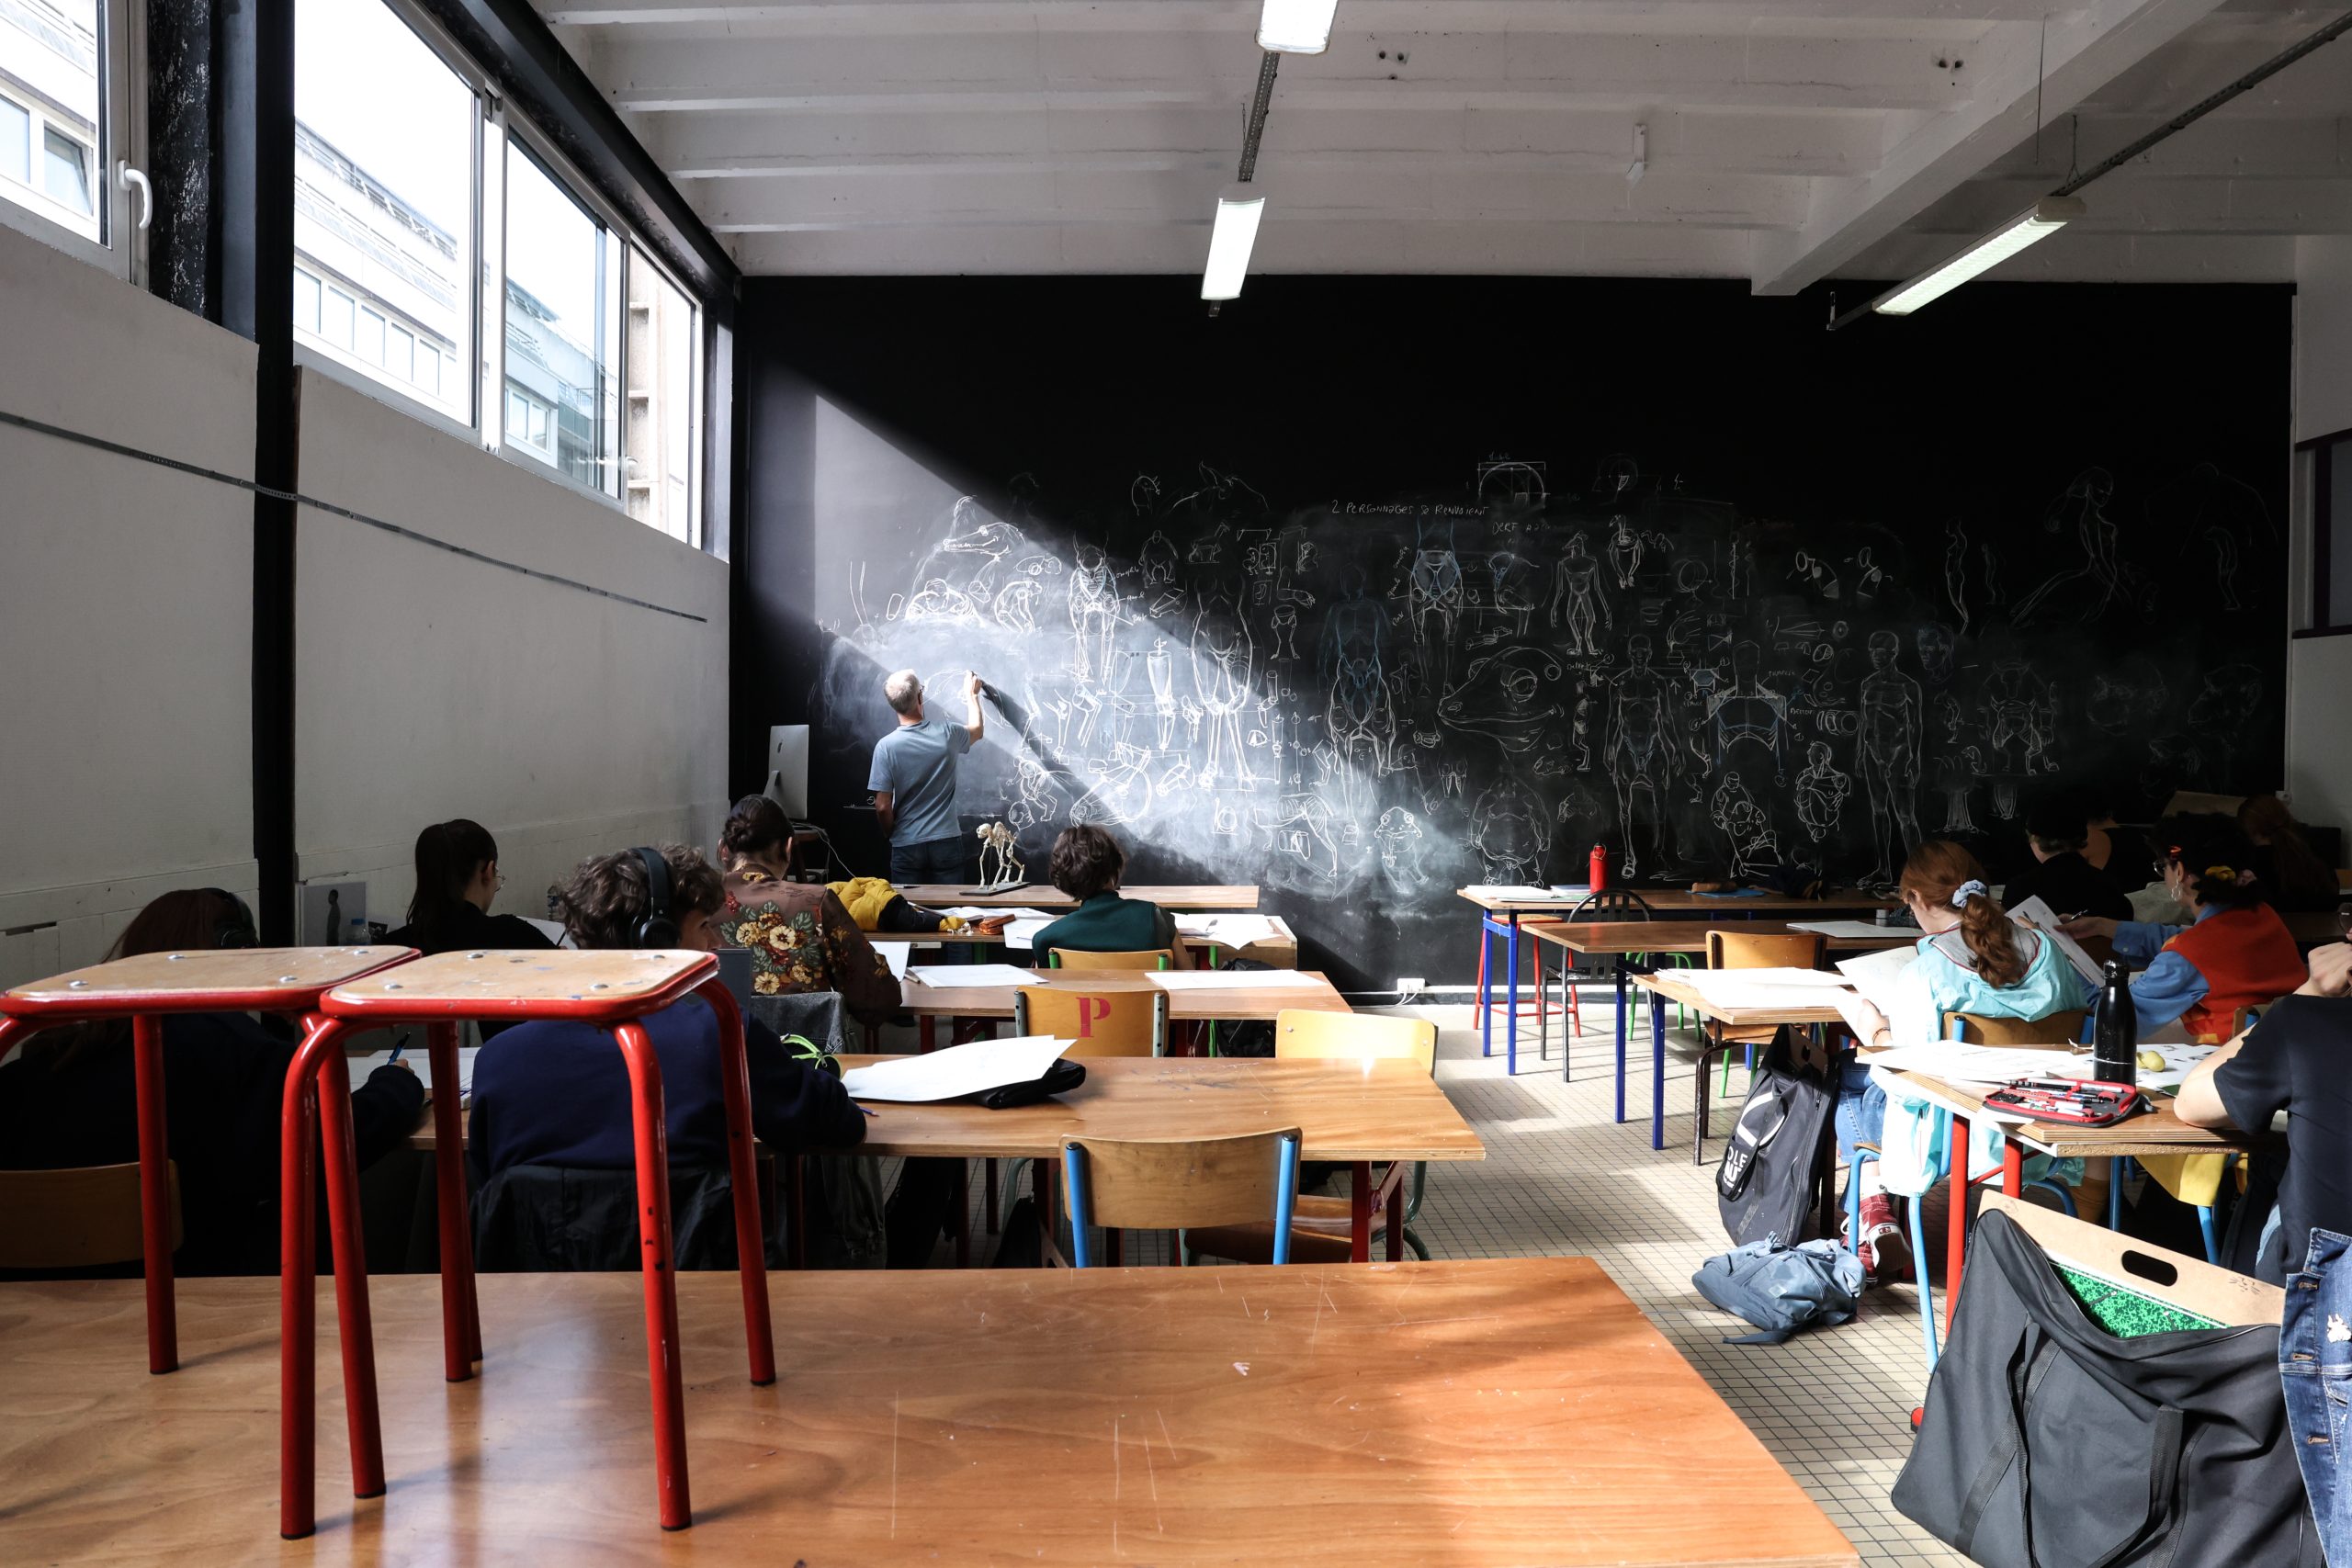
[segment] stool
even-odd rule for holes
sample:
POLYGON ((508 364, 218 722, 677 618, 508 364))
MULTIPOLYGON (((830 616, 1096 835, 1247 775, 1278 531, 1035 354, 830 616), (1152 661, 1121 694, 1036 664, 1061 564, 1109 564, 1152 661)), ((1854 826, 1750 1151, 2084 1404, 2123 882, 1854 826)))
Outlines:
POLYGON ((283 949, 222 948, 143 953, 87 967, 0 993, 0 1055, 18 1039, 53 1025, 128 1018, 132 1024, 143 1245, 151 1373, 169 1373, 177 1367, 170 1197, 166 1177, 167 1135, 161 1019, 167 1014, 251 1010, 300 1019, 313 1011, 322 991, 413 957, 414 950, 400 946, 283 949))
MULTIPOLYGON (((345 1077, 341 1037, 356 1030, 399 1023, 425 1024, 436 1086, 458 1083, 457 1032, 460 1020, 587 1021, 611 1032, 629 1070, 660 1525, 680 1530, 691 1522, 667 1173, 666 1117, 659 1060, 639 1020, 697 993, 718 1015, 722 1080, 752 1382, 764 1386, 775 1379, 742 1025, 735 1000, 718 979, 717 958, 701 951, 451 951, 329 991, 287 1077, 282 1121, 282 1235, 306 1238, 311 1235, 311 1122, 345 1077)), ((324 1118, 329 1213, 338 1292, 356 1495, 381 1495, 385 1483, 346 1092, 324 1118)), ((314 1530, 314 1277, 311 1248, 288 1241, 282 1251, 281 1535, 297 1540, 314 1530)), ((445 1091, 434 1097, 446 1376, 463 1382, 481 1351, 458 1101, 445 1091)))

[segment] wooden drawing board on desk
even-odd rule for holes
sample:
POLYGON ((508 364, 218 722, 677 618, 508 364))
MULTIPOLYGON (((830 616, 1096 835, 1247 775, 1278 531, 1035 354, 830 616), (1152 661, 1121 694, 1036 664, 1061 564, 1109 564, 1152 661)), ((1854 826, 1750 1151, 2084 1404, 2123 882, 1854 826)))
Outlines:
POLYGON ((2030 1236, 2056 1266, 2128 1293, 2219 1325, 2275 1325, 2282 1320, 2283 1290, 2188 1256, 2159 1247, 2023 1200, 1988 1191, 1983 1198, 1983 1209, 1999 1211, 2030 1236))

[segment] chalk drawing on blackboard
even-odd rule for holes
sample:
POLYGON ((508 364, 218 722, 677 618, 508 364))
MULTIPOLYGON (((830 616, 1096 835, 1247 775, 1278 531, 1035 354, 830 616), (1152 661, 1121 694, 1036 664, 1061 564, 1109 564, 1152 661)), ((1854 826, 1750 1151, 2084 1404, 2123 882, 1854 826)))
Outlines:
POLYGON ((1595 635, 1597 626, 1614 627, 1613 612, 1599 581, 1600 559, 1590 555, 1585 534, 1580 530, 1571 536, 1556 570, 1549 618, 1552 627, 1566 626, 1568 633, 1567 653, 1573 657, 1598 659, 1605 657, 1595 635))
POLYGON ((1883 886, 1892 884, 1895 868, 1921 841, 1916 802, 1922 754, 1921 737, 1926 706, 1920 686, 1898 666, 1901 640, 1893 631, 1882 630, 1871 635, 1868 647, 1872 671, 1860 683, 1857 761, 1869 800, 1873 864, 1865 885, 1883 886))
POLYGON ((1317 793, 1284 794, 1274 808, 1253 807, 1251 822, 1263 837, 1260 847, 1273 856, 1265 863, 1269 878, 1285 886, 1329 886, 1338 878, 1340 860, 1330 806, 1317 793))
POLYGON ((1542 504, 1547 498, 1547 464, 1541 462, 1527 462, 1498 457, 1477 464, 1475 478, 1476 492, 1481 504, 1498 507, 1525 507, 1542 504))
POLYGON ((1973 744, 1957 752, 1948 752, 1938 761, 1939 785, 1945 798, 1945 813, 1941 831, 1947 834, 1974 833, 1978 830, 1970 812, 1970 798, 1975 784, 1983 773, 1982 752, 1973 744))
POLYGON ((1077 546, 1068 593, 1068 613, 1073 630, 1073 671, 1081 683, 1107 671, 1113 637, 1120 619, 1120 596, 1115 574, 1102 548, 1090 542, 1077 546))
POLYGON ((1205 602, 1193 626, 1192 647, 1194 682, 1208 730, 1207 753, 1199 775, 1204 788, 1252 789, 1257 780, 1242 736, 1241 710, 1250 702, 1255 675, 1253 649, 1248 625, 1229 598, 1220 590, 1205 602))
POLYGON ((1818 599, 1834 602, 1841 599, 1842 584, 1834 568, 1817 554, 1800 549, 1794 552, 1792 568, 1788 575, 1791 580, 1797 581, 1818 599))
POLYGON ((1374 832, 1382 874, 1400 893, 1411 893, 1427 884, 1428 874, 1424 868, 1425 837, 1419 818, 1406 807, 1392 806, 1383 810, 1374 832))
POLYGON ((1542 649, 1517 644, 1473 660, 1460 682, 1445 691, 1437 705, 1440 722, 1455 730, 1493 738, 1508 753, 1524 752, 1538 740, 1549 722, 1562 714, 1559 685, 1566 670, 1557 659, 1542 649))
POLYGON ((1732 682, 1713 691, 1708 699, 1708 728, 1713 740, 1713 768, 1722 772, 1737 746, 1759 746, 1771 754, 1776 784, 1786 784, 1788 696, 1764 681, 1758 671, 1761 649, 1754 641, 1740 641, 1732 650, 1732 682))
POLYGON ((1155 529, 1138 552, 1137 562, 1145 592, 1154 593, 1164 592, 1174 584, 1177 566, 1177 553, 1173 545, 1163 531, 1155 529))
POLYGON ((1543 574, 1538 568, 1510 550, 1489 555, 1487 563, 1490 587, 1487 608, 1500 623, 1471 639, 1473 647, 1487 647, 1505 640, 1518 641, 1526 639, 1531 619, 1543 596, 1543 574))
POLYGON ((1956 518, 1947 521, 1943 572, 1945 594, 1960 622, 1961 630, 1965 633, 1971 621, 1967 599, 1966 569, 1970 540, 1962 522, 1956 518))
POLYGON ((1189 548, 1185 558, 1188 563, 1195 565, 1213 565, 1221 563, 1225 538, 1232 530, 1228 524, 1219 522, 1215 525, 1214 530, 1194 540, 1189 548))
POLYGON ((1825 742, 1814 741, 1807 744, 1807 767, 1798 774, 1795 786, 1798 815, 1815 843, 1822 841, 1838 824, 1851 784, 1850 776, 1835 767, 1830 746, 1825 742))
POLYGON ((2055 712, 2049 687, 2022 658, 2010 651, 1996 660, 1984 683, 1983 698, 1994 773, 2013 777, 2030 775, 2057 768, 2047 753, 2055 728, 2055 712))
POLYGON ((1633 590, 1644 553, 1644 543, 1626 516, 1621 513, 1611 518, 1611 530, 1607 547, 1607 555, 1618 585, 1623 590, 1633 590))
POLYGON ((2197 782, 2211 788, 2233 774, 2234 759, 2244 744, 2244 732, 2267 705, 2263 674, 2252 665, 2237 661, 2205 672, 2199 692, 2191 700, 2186 716, 2188 730, 2201 739, 2200 755, 2205 765, 2197 782))
POLYGON ((1442 795, 1460 799, 1464 795, 1464 787, 1466 777, 1466 767, 1458 760, 1449 760, 1440 765, 1440 773, 1442 795))
POLYGON ((1706 562, 1695 556, 1687 555, 1676 563, 1673 578, 1676 593, 1688 597, 1694 597, 1703 592, 1710 584, 1710 570, 1706 562))
POLYGON ((1612 682, 1603 766, 1614 784, 1624 841, 1623 875, 1640 874, 1639 828, 1646 828, 1657 870, 1664 871, 1675 863, 1668 798, 1677 766, 1675 684, 1651 665, 1653 649, 1649 637, 1635 634, 1626 644, 1629 667, 1612 682))
POLYGON ((1593 500, 1599 504, 1616 504, 1634 490, 1640 479, 1640 466, 1633 455, 1619 453, 1604 457, 1597 464, 1590 491, 1593 500))
POLYGON ((1849 564, 1853 568, 1855 602, 1860 605, 1873 604, 1883 588, 1885 570, 1872 560, 1872 547, 1866 545, 1861 547, 1855 557, 1849 558, 1849 564))
POLYGON ((1761 875, 1781 865, 1778 836, 1767 813, 1750 794, 1736 770, 1726 773, 1709 802, 1710 817, 1729 843, 1731 873, 1736 879, 1761 875))
POLYGON ((1928 622, 1921 625, 1915 630, 1914 638, 1923 674, 1930 685, 1942 686, 1950 681, 1953 672, 1956 641, 1952 629, 1939 622, 1928 622))
POLYGON ((1503 884, 1536 883, 1543 878, 1554 826, 1538 797, 1517 779, 1507 776, 1482 793, 1471 809, 1471 844, 1481 857, 1487 880, 1503 884))
POLYGON ((2084 558, 2082 565, 2053 574, 2019 602, 2009 617, 2013 626, 2029 626, 2044 614, 2088 624, 2098 621, 2120 601, 2143 610, 2153 608, 2153 595, 2145 592, 2136 571, 2120 559, 2120 528, 2109 514, 2115 482, 2106 468, 2094 467, 2079 472, 2043 516, 2046 532, 2060 533, 2071 527, 2084 558))
POLYGON ((2170 694, 2167 683, 2149 659, 2135 654, 2111 663, 2102 661, 2094 667, 2083 708, 2093 724, 2109 735, 2118 736, 2156 722, 2169 703, 2170 694))
POLYGON ((1161 485, 1158 476, 1139 473, 1131 485, 1129 498, 1131 508, 1139 519, 1149 519, 1158 514, 1161 491, 1161 485))

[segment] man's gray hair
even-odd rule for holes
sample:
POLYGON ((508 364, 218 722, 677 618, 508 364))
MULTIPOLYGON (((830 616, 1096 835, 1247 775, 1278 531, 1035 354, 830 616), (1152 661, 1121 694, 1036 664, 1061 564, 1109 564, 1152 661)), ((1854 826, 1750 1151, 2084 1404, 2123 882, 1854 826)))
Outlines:
POLYGON ((883 687, 885 697, 890 707, 899 715, 911 716, 920 705, 922 695, 922 684, 915 671, 905 669, 891 673, 886 678, 883 687))

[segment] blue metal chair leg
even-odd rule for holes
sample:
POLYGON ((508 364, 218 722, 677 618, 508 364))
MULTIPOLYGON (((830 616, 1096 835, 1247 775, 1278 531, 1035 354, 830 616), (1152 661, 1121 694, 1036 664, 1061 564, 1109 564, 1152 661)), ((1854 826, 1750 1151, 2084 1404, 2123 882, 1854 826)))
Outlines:
POLYGON ((1926 1360, 1931 1373, 1939 1359, 1933 1292, 1929 1282, 1923 1198, 1915 1196, 1908 1200, 1908 1216, 1926 1360))
POLYGON ((2205 1257, 2209 1263, 2218 1263, 2218 1250, 2213 1207, 2209 1205, 2197 1208, 2205 1257))

